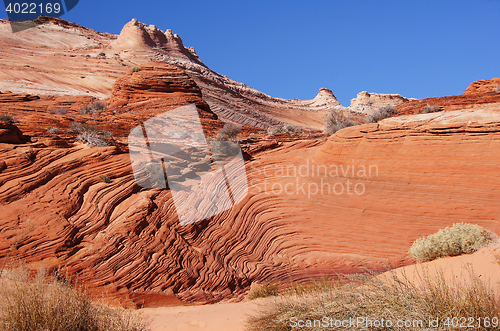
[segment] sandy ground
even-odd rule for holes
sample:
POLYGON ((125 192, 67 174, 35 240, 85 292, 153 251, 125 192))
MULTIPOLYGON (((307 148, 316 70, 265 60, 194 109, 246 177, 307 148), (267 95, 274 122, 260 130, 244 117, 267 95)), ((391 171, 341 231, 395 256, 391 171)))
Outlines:
MULTIPOLYGON (((220 331, 244 331, 246 321, 249 315, 256 313, 262 305, 276 298, 265 298, 251 301, 245 301, 237 303, 222 303, 210 305, 155 308, 146 308, 141 311, 145 319, 152 322, 150 326, 152 330, 179 331, 201 330, 220 331)), ((396 269, 393 271, 404 278, 418 282, 422 278, 418 275, 426 274, 433 278, 439 272, 443 272, 447 281, 453 284, 470 281, 471 272, 484 281, 490 284, 494 290, 499 291, 500 277, 500 243, 479 250, 473 254, 467 254, 459 256, 441 258, 430 262, 412 265, 396 269)), ((392 278, 391 272, 385 274, 392 278)))
POLYGON ((184 306, 157 308, 146 308, 141 310, 145 320, 153 322, 149 325, 152 331, 188 331, 195 330, 218 331, 245 331, 245 322, 249 315, 258 311, 260 305, 274 298, 266 298, 235 303, 221 303, 209 305, 197 306, 184 306))

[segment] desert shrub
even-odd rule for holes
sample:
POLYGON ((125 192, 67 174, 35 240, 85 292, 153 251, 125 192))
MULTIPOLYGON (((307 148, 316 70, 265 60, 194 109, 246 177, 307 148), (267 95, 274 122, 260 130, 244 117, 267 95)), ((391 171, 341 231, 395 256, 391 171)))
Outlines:
POLYGON ((95 129, 93 126, 83 126, 78 129, 78 134, 75 140, 85 143, 90 147, 99 147, 110 146, 111 144, 112 133, 108 131, 100 130, 95 129))
POLYGON ((137 72, 141 71, 141 68, 137 66, 135 66, 131 68, 132 72, 137 72))
POLYGON ((72 122, 67 130, 68 133, 80 133, 84 131, 91 130, 96 130, 96 128, 94 126, 80 123, 78 122, 72 122))
POLYGON ((434 105, 431 105, 427 104, 423 109, 423 113, 432 113, 442 111, 442 108, 438 106, 434 105))
POLYGON ((495 92, 500 92, 500 84, 499 84, 494 88, 491 90, 495 92))
POLYGON ((56 109, 51 111, 51 114, 62 115, 64 115, 68 113, 68 108, 66 107, 57 107, 56 109))
POLYGON ((163 166, 161 163, 153 162, 151 162, 145 165, 145 173, 148 179, 152 186, 157 187, 162 187, 167 185, 165 178, 165 174, 163 166))
POLYGON ((0 117, 0 121, 4 121, 8 122, 12 124, 12 123, 16 123, 16 121, 12 116, 8 115, 1 115, 0 117))
POLYGON ((260 283, 252 283, 249 291, 247 294, 248 299, 252 300, 265 297, 274 296, 278 295, 279 288, 278 284, 270 282, 260 283))
POLYGON ((329 114, 325 115, 324 120, 324 132, 328 134, 332 134, 344 128, 356 125, 358 124, 347 117, 341 109, 335 109, 331 110, 329 114))
MULTIPOLYGON (((378 277, 372 273, 350 276, 345 280, 315 293, 307 293, 302 295, 282 296, 263 305, 260 312, 250 318, 247 322, 247 331, 324 330, 341 329, 338 325, 331 325, 330 321, 354 320, 355 324, 343 329, 350 330, 449 330, 453 328, 444 326, 447 320, 451 322, 453 318, 470 317, 475 320, 488 318, 491 323, 491 316, 497 316, 500 306, 500 302, 492 286, 484 282, 470 270, 470 282, 449 281, 441 270, 431 276, 428 271, 422 270, 411 281, 404 275, 398 275, 391 271, 387 277, 378 277), (383 320, 393 322, 393 327, 381 326, 373 322, 383 320), (412 322, 405 327, 397 327, 397 320, 412 322), (433 327, 429 321, 439 318, 440 328, 433 327), (299 327, 297 321, 311 321, 310 326, 299 327), (320 323, 327 317, 327 328, 320 323), (363 322, 356 324, 358 318, 364 318, 363 322)), ((492 324, 487 325, 475 325, 474 330, 491 330, 492 324)))
POLYGON ((59 128, 55 127, 48 127, 47 130, 48 133, 53 134, 57 134, 61 133, 61 130, 59 128))
POLYGON ((384 119, 392 116, 395 115, 395 110, 393 106, 389 105, 388 105, 381 108, 367 118, 367 123, 376 123, 384 119))
POLYGON ((106 55, 104 52, 100 52, 98 55, 98 56, 103 57, 107 56, 106 55))
POLYGON ((268 135, 273 136, 280 134, 291 134, 291 135, 295 134, 298 129, 295 127, 291 125, 287 124, 283 125, 278 125, 270 127, 269 127, 267 131, 268 135))
POLYGON ((4 276, 0 278, 0 331, 64 331, 68 330, 77 331, 140 331, 147 330, 146 326, 136 312, 111 307, 100 304, 93 303, 89 295, 82 290, 66 282, 60 281, 54 276, 49 276, 45 271, 40 271, 34 276, 30 276, 27 270, 9 270, 11 280, 4 276))
POLYGON ((99 178, 103 181, 101 182, 107 183, 111 183, 111 177, 109 175, 105 175, 101 174, 100 176, 99 174, 99 178))
POLYGON ((237 141, 237 134, 241 131, 241 127, 237 125, 230 123, 226 123, 222 129, 220 129, 218 133, 214 139, 209 140, 210 148, 211 152, 216 158, 216 159, 229 157, 234 156, 240 151, 240 147, 237 141))
POLYGON ((105 110, 107 107, 108 106, 104 103, 98 100, 94 102, 93 103, 84 105, 80 110, 80 114, 91 114, 99 112, 105 110))
POLYGON ((432 234, 427 237, 417 239, 413 244, 409 250, 408 254, 420 261, 427 261, 446 256, 456 256, 456 255, 472 253, 482 247, 489 245, 498 236, 490 231, 478 225, 463 223, 457 223, 452 226, 440 230, 436 233, 432 234))
POLYGON ((220 129, 216 137, 216 140, 236 140, 236 138, 238 134, 241 130, 241 126, 233 124, 234 123, 226 123, 222 129, 220 129))
POLYGON ((215 162, 220 158, 225 158, 233 156, 235 156, 239 153, 240 149, 238 142, 225 140, 219 140, 215 139, 217 140, 211 140, 209 141, 210 145, 210 149, 212 153, 216 159, 214 160, 215 162))

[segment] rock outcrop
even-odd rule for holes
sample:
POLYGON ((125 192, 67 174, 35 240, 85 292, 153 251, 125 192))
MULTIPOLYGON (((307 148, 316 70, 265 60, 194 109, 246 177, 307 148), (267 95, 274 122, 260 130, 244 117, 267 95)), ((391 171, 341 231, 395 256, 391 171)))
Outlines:
MULTIPOLYGON (((486 92, 493 92, 491 91, 499 86, 500 86, 500 78, 494 78, 490 80, 486 79, 482 80, 479 80, 474 82, 470 84, 468 88, 465 90, 464 95, 481 92, 483 93, 486 92)), ((500 91, 496 91, 497 93, 500 91)))
POLYGON ((185 48, 180 37, 176 34, 173 34, 170 29, 165 32, 162 31, 153 25, 147 25, 137 21, 137 19, 133 19, 124 26, 117 39, 109 44, 112 49, 124 51, 137 50, 150 50, 154 48, 160 49, 167 53, 174 58, 181 58, 187 61, 203 65, 200 61, 193 48, 185 48))
POLYGON ((364 91, 359 93, 358 93, 357 97, 351 100, 351 104, 348 108, 352 111, 366 114, 367 115, 371 115, 379 109, 385 106, 395 106, 410 100, 398 94, 392 94, 370 93, 364 91))
MULTIPOLYGON (((457 222, 477 223, 499 233, 499 202, 500 94, 492 92, 468 93, 460 96, 407 101, 397 105, 398 116, 375 123, 346 128, 325 139, 301 139, 285 142, 267 140, 247 150, 246 177, 234 182, 238 190, 248 183, 248 195, 232 208, 205 220, 184 226, 180 224, 170 190, 140 187, 135 181, 127 148, 127 136, 132 128, 157 115, 180 105, 196 103, 202 115, 203 128, 213 135, 223 124, 220 117, 262 127, 286 122, 307 127, 319 127, 324 114, 339 105, 331 91, 322 88, 313 100, 288 100, 272 98, 245 85, 213 72, 184 54, 176 36, 132 22, 117 47, 131 41, 142 43, 140 49, 97 58, 99 51, 108 52, 112 37, 75 26, 68 27, 51 24, 25 31, 33 42, 48 44, 39 51, 59 49, 53 45, 66 39, 64 51, 55 54, 42 75, 41 67, 48 55, 35 59, 19 51, 18 61, 27 60, 30 67, 21 67, 12 56, 0 64, 0 74, 11 79, 38 77, 39 85, 68 92, 66 82, 72 82, 71 89, 85 95, 27 97, 21 93, 6 96, 0 104, 0 114, 15 114, 18 129, 32 137, 32 142, 0 145, 0 265, 13 248, 12 258, 25 260, 29 268, 60 269, 59 274, 84 283, 95 295, 115 298, 118 304, 136 307, 176 302, 211 302, 241 296, 254 281, 302 281, 372 268, 384 269, 380 261, 392 266, 411 263, 406 252, 414 240, 457 222), (113 132, 117 146, 90 148, 75 141, 76 133, 67 132, 73 121, 113 132), (105 90, 112 105, 99 113, 80 114, 79 109, 105 90), (424 106, 431 102, 443 107, 444 111, 419 115, 424 106), (51 30, 51 41, 44 41, 42 31, 51 30), (169 64, 149 63, 151 55, 169 64), (125 71, 142 63, 141 71, 125 71), (56 126, 60 131, 48 132, 48 126, 56 126), (168 50, 169 45, 177 48, 181 54, 168 50)), ((371 102, 400 102, 402 97, 380 97, 362 94, 355 106, 371 102)), ((28 50, 27 41, 2 35, 1 44, 28 50)), ((8 134, 18 131, 5 123, 8 134)), ((226 187, 214 187, 214 196, 226 187)))
POLYGON ((193 80, 187 75, 183 69, 169 64, 161 63, 151 63, 141 67, 138 71, 132 71, 115 82, 112 91, 112 96, 109 100, 112 106, 119 107, 139 102, 148 102, 155 99, 168 100, 170 106, 175 105, 179 106, 194 103, 205 112, 204 117, 208 117, 215 120, 217 117, 210 109, 207 103, 203 100, 201 91, 193 80), (176 104, 175 100, 179 101, 176 104))
POLYGON ((9 143, 18 144, 23 142, 27 140, 26 138, 19 129, 18 127, 13 124, 0 120, 0 143, 9 143))
MULTIPOLYGON (((435 113, 397 116, 377 123, 347 128, 339 131, 325 142, 321 140, 304 140, 275 144, 257 153, 246 165, 249 188, 247 197, 233 208, 211 218, 186 226, 180 225, 169 190, 143 189, 136 184, 130 165, 129 156, 117 147, 85 148, 78 145, 63 147, 37 143, 12 149, 0 147, 0 158, 5 163, 0 174, 0 237, 0 263, 20 235, 31 227, 31 231, 14 252, 14 257, 26 260, 29 267, 61 268, 61 274, 77 275, 98 297, 102 294, 117 298, 119 304, 133 306, 167 303, 177 300, 193 302, 211 302, 240 295, 255 281, 299 281, 330 276, 335 272, 355 272, 367 267, 384 269, 376 260, 394 266, 410 263, 405 253, 415 239, 457 222, 477 223, 499 233, 499 229, 498 156, 500 129, 500 108, 495 103, 485 110, 483 104, 469 111, 454 110, 435 113), (103 182, 99 175, 109 175, 110 183, 103 182)), ((131 114, 117 114, 114 120, 131 121, 131 114)), ((140 102, 127 104, 127 109, 141 111, 140 102)))

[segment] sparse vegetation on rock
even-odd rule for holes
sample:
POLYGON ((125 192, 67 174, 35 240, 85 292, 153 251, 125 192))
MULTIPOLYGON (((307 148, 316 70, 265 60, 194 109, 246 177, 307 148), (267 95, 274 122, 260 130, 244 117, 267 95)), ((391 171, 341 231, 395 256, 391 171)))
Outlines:
POLYGON ((499 84, 494 88, 491 90, 495 92, 500 92, 500 84, 499 84))
POLYGON ((240 147, 237 141, 237 135, 241 130, 241 126, 236 125, 231 123, 226 123, 222 129, 220 129, 218 133, 214 139, 210 141, 210 148, 212 153, 217 157, 223 157, 234 156, 240 151, 240 147))
POLYGON ((423 113, 432 113, 442 111, 442 108, 438 106, 434 105, 431 105, 427 104, 423 109, 423 113))
POLYGON ((0 117, 0 121, 4 121, 12 124, 17 122, 12 116, 8 115, 1 115, 0 117))
POLYGON ((426 237, 417 239, 410 248, 408 253, 418 261, 429 261, 440 257, 461 255, 475 252, 475 251, 492 243, 497 237, 497 235, 486 229, 478 225, 465 223, 458 223, 448 227, 426 237))
POLYGON ((63 115, 64 115, 68 113, 68 108, 66 107, 59 107, 54 110, 50 112, 52 113, 50 114, 63 115))
POLYGON ((152 186, 158 187, 162 187, 166 185, 166 181, 164 169, 162 164, 158 162, 151 162, 145 165, 145 173, 148 179, 152 186))
POLYGON ((336 108, 332 110, 324 118, 324 132, 330 135, 344 128, 357 125, 357 123, 348 118, 341 109, 336 108))
POLYGON ((287 124, 283 125, 278 125, 270 127, 269 127, 267 131, 268 135, 273 136, 275 136, 281 134, 288 134, 292 135, 296 133, 298 129, 295 127, 291 125, 287 124))
POLYGON ((57 134, 61 133, 61 130, 59 128, 55 127, 48 127, 47 130, 48 133, 53 134, 57 134))
POLYGON ((280 297, 263 305, 259 312, 247 320, 247 331, 320 330, 341 329, 342 325, 330 325, 330 321, 346 321, 364 318, 363 323, 351 325, 344 324, 345 330, 431 330, 432 326, 429 322, 438 318, 441 324, 439 330, 452 329, 444 326, 445 321, 458 320, 465 315, 474 319, 489 319, 487 326, 483 325, 476 325, 475 330, 491 330, 491 316, 496 316, 500 308, 500 302, 492 287, 470 270, 470 282, 450 281, 441 270, 431 276, 430 272, 424 271, 411 280, 392 271, 385 277, 378 277, 372 272, 344 277, 345 279, 319 291, 280 297), (392 321, 392 327, 375 323, 382 321, 392 321), (396 321, 410 321, 403 327, 397 327, 396 321), (328 327, 323 324, 326 316, 328 327))
POLYGON ((392 116, 395 115, 395 110, 393 106, 389 105, 388 105, 381 108, 367 118, 367 123, 376 123, 384 119, 392 116))
POLYGON ((108 131, 102 130, 97 130, 94 126, 90 125, 83 124, 76 122, 72 122, 67 132, 70 133, 78 133, 76 140, 87 144, 91 147, 99 147, 110 146, 111 144, 112 133, 108 131))
POLYGON ((108 106, 104 103, 98 100, 94 102, 93 103, 84 105, 80 110, 80 114, 92 114, 105 110, 107 107, 108 106))
POLYGON ((135 66, 131 68, 132 72, 137 72, 141 71, 141 68, 137 66, 135 66))
POLYGON ((248 299, 252 300, 265 297, 274 296, 278 295, 278 293, 279 287, 277 283, 270 282, 266 282, 264 283, 252 283, 249 291, 247 295, 248 299))
POLYGON ((99 178, 103 181, 102 182, 106 183, 110 183, 111 181, 111 177, 109 175, 105 175, 101 174, 100 176, 99 174, 99 178))
POLYGON ((4 275, 0 277, 0 331, 59 331, 63 330, 86 331, 143 331, 148 330, 140 315, 136 312, 118 308, 112 308, 103 304, 92 303, 91 297, 80 288, 64 281, 58 280, 56 276, 48 275, 44 270, 40 270, 32 277, 25 268, 19 267, 18 268, 4 271, 4 275))
POLYGON ((217 135, 216 140, 236 140, 238 134, 241 130, 241 126, 231 123, 226 123, 222 129, 220 129, 217 135))

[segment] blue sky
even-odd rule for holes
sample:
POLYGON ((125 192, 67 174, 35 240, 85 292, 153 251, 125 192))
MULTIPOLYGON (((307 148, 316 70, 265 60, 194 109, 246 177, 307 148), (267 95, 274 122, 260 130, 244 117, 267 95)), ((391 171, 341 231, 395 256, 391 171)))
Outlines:
POLYGON ((201 1, 110 1, 80 0, 79 4, 62 18, 102 32, 119 33, 124 24, 134 18, 147 24, 153 24, 163 30, 171 29, 182 37, 185 46, 193 46, 203 62, 213 70, 276 97, 312 99, 322 86, 331 89, 343 105, 348 105, 358 92, 398 93, 404 96, 417 98, 461 94, 472 81, 500 76, 500 0, 455 1, 372 1, 368 0, 334 1, 201 1))

